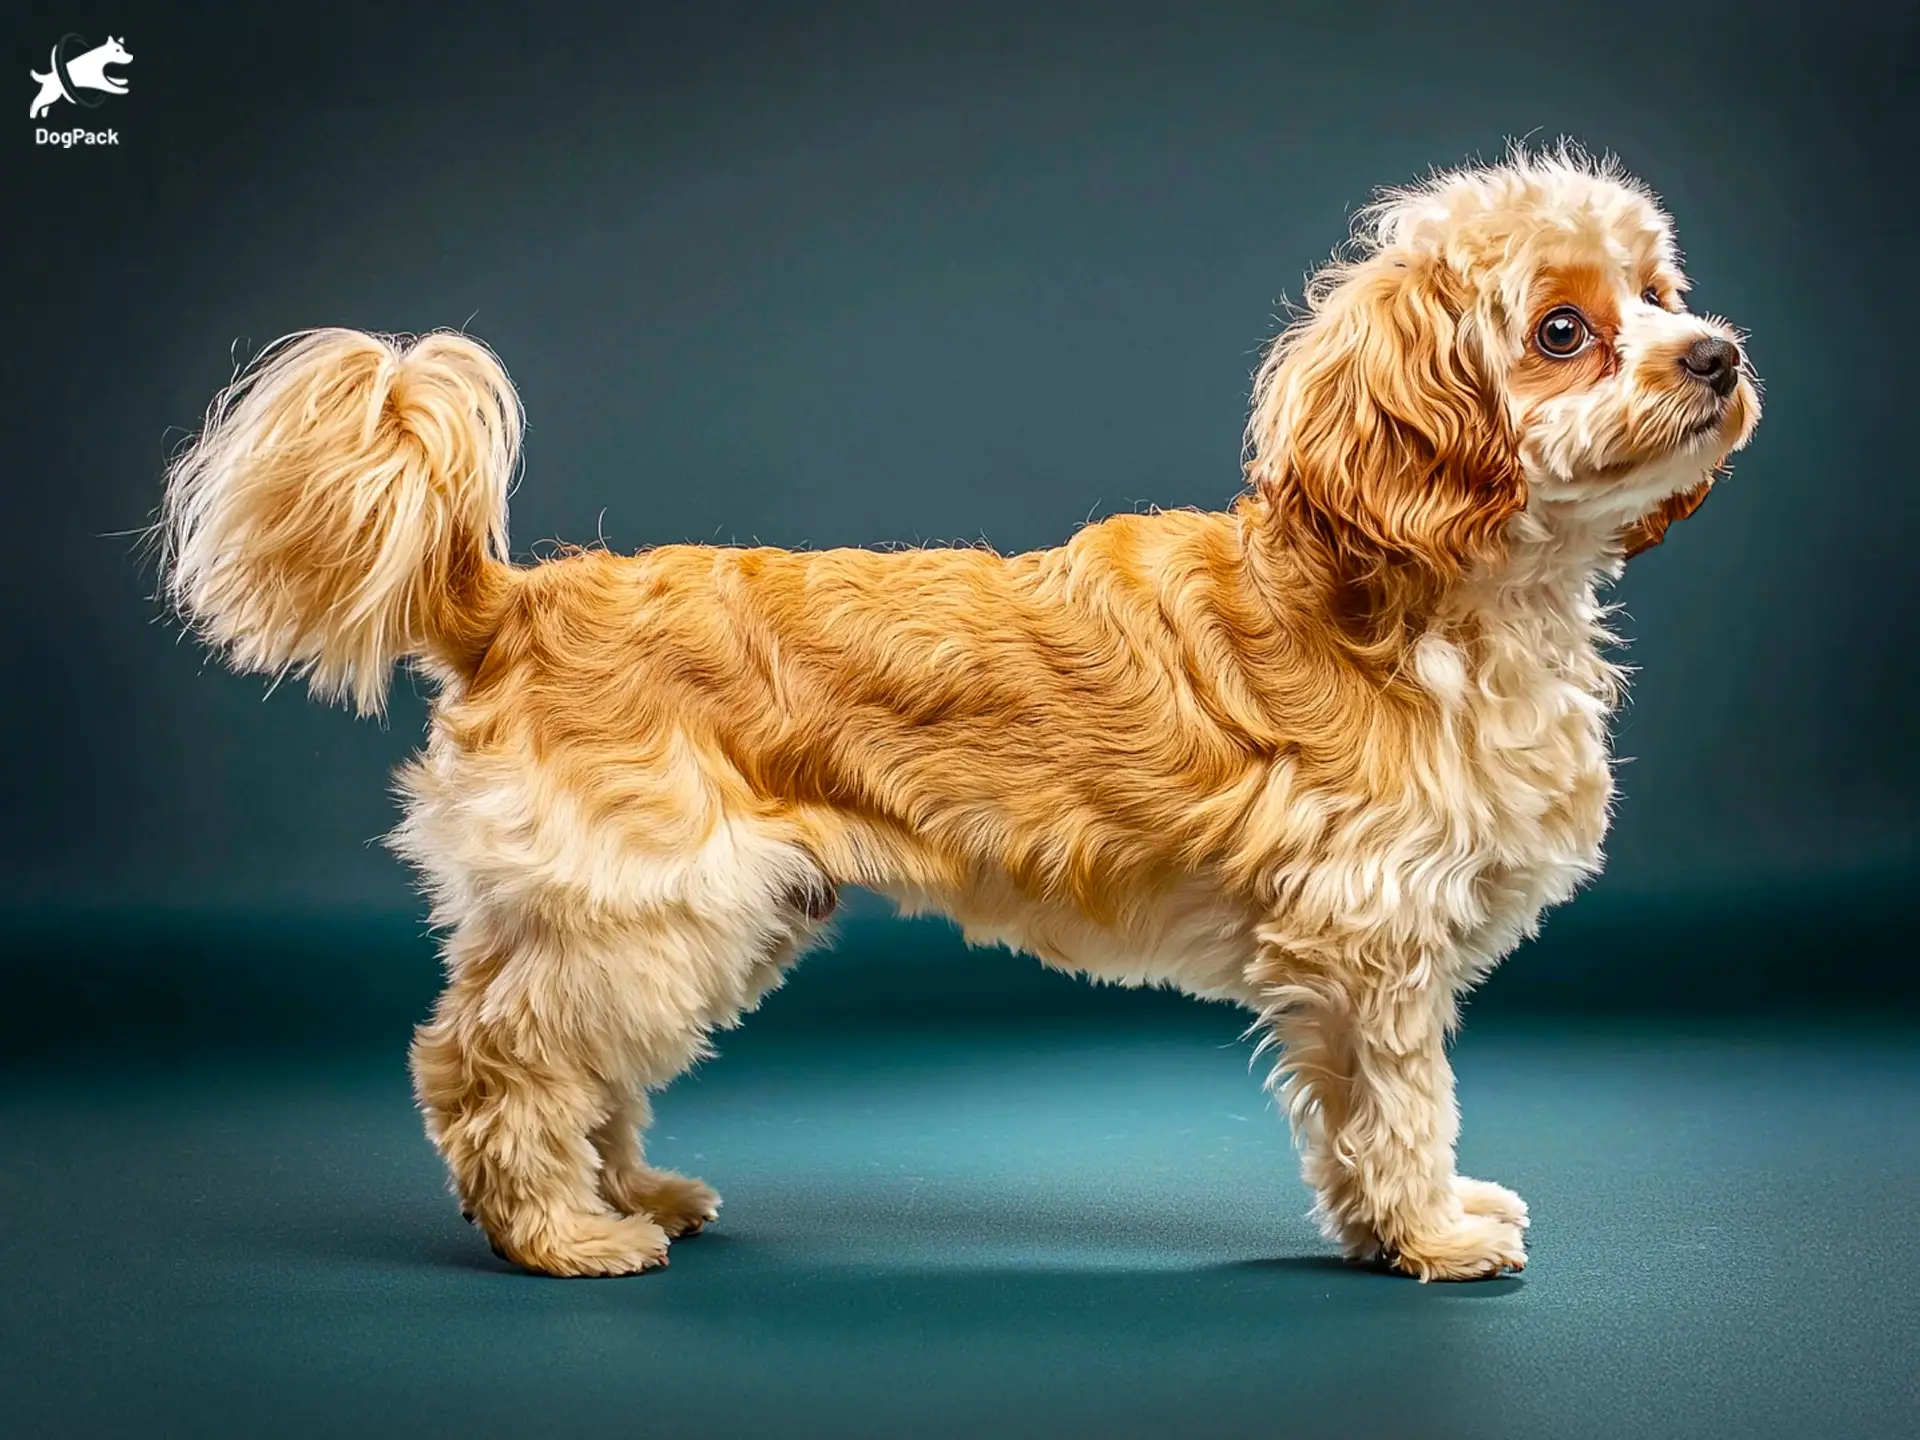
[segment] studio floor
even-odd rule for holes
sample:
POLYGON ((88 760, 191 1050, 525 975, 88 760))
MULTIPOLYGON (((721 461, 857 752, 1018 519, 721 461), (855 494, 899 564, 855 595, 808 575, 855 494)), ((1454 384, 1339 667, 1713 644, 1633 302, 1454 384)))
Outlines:
POLYGON ((1532 1262, 1523 1277, 1431 1287, 1341 1264, 1312 1230, 1283 1129, 1226 1011, 1198 1008, 1174 1026, 1068 1024, 934 1033, 747 1032, 660 1100, 654 1156, 714 1182, 727 1201, 717 1228, 675 1248, 667 1271, 619 1281, 547 1281, 512 1272, 459 1217, 411 1109, 401 1056, 197 1063, 107 1073, 70 1067, 10 1078, 0 1099, 0 1409, 9 1435, 1397 1436, 1894 1436, 1920 1430, 1920 1038, 1832 1029, 1809 1035, 1471 1024, 1457 1051, 1465 1117, 1462 1169, 1515 1186, 1533 1205, 1532 1262))

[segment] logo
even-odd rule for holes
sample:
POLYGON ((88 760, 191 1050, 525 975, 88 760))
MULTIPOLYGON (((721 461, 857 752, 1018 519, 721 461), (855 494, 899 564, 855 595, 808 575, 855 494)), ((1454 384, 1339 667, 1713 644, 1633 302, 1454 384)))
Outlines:
MULTIPOLYGON (((51 48, 48 73, 28 72, 40 88, 30 108, 30 119, 40 119, 57 103, 67 100, 86 110, 98 108, 106 95, 125 95, 129 88, 126 80, 106 73, 110 67, 128 64, 133 58, 118 38, 109 36, 105 43, 88 49, 82 36, 70 32, 51 48)), ((36 143, 57 145, 68 148, 75 144, 118 144, 118 134, 112 130, 100 131, 80 130, 57 132, 36 130, 36 143)))

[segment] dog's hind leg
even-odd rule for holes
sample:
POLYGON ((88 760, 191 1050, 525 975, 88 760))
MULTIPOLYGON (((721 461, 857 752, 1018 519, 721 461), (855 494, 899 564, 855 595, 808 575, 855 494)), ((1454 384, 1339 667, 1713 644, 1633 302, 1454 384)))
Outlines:
POLYGON ((695 1235, 718 1217, 721 1199, 712 1188, 695 1178, 646 1164, 641 1136, 651 1120, 651 1107, 644 1090, 634 1088, 616 1097, 608 1118, 593 1132, 593 1143, 600 1157, 599 1189, 602 1196, 615 1210, 628 1215, 644 1215, 659 1224, 672 1239, 695 1235))
POLYGON ((614 912, 584 907, 573 896, 529 894, 531 913, 478 910, 459 923, 445 950, 450 979, 431 1020, 416 1033, 411 1067, 429 1135, 443 1153, 464 1209, 505 1257, 530 1269, 557 1275, 622 1275, 665 1263, 668 1240, 695 1232, 717 1216, 719 1197, 700 1181, 646 1165, 638 1133, 649 1117, 645 1092, 665 1085, 705 1054, 711 1031, 733 1025, 779 982, 796 955, 822 931, 821 907, 794 899, 795 882, 816 874, 800 851, 732 836, 716 843, 696 876, 683 868, 677 892, 614 912))
POLYGON ((670 1231, 649 1213, 622 1213, 600 1191, 601 1159, 592 1140, 614 1119, 613 1082, 639 1068, 662 1082, 699 1056, 704 1033, 699 1017, 672 985, 635 984, 629 939, 528 920, 513 924, 479 918, 462 923, 446 947, 450 981, 430 1021, 418 1030, 411 1056, 415 1086, 429 1132, 448 1165, 463 1206, 505 1258, 537 1272, 567 1276, 627 1274, 666 1264, 670 1231))
MULTIPOLYGON (((722 998, 706 1012, 710 1024, 729 1027, 782 983, 789 968, 820 935, 834 907, 833 887, 817 874, 802 870, 799 877, 770 888, 760 901, 729 915, 719 911, 706 917, 708 924, 679 926, 673 943, 655 948, 681 951, 683 965, 675 972, 683 977, 699 972, 700 966, 683 964, 689 955, 742 960, 708 986, 722 998)), ((643 1136, 653 1117, 647 1087, 661 1087, 684 1066, 676 1057, 641 1054, 639 1072, 629 1081, 610 1086, 607 1117, 591 1137, 600 1159, 599 1193, 620 1213, 650 1216, 674 1239, 694 1236, 719 1217, 720 1196, 701 1180, 646 1163, 643 1136)))

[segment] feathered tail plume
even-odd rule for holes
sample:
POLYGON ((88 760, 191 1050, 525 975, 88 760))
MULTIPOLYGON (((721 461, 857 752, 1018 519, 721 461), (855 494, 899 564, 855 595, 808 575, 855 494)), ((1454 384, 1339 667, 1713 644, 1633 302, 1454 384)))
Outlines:
POLYGON ((494 353, 458 333, 435 333, 413 340, 328 328, 291 336, 271 347, 211 406, 203 432, 170 467, 161 524, 163 591, 195 630, 237 670, 301 675, 319 699, 348 699, 361 715, 381 712, 395 661, 421 655, 458 673, 476 667, 496 626, 514 574, 507 564, 507 498, 517 459, 523 419, 517 394, 494 353))

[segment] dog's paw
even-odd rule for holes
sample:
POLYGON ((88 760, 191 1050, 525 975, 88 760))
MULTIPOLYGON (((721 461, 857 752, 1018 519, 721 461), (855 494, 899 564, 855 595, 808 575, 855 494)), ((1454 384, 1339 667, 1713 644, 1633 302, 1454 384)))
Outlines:
POLYGON ((1385 1258, 1397 1270, 1425 1282, 1437 1280, 1468 1280, 1490 1278, 1509 1270, 1516 1272, 1526 1269, 1527 1258, 1521 1224, 1495 1215, 1463 1212, 1434 1230, 1414 1235, 1388 1251, 1385 1258))
POLYGON ((1452 1181, 1453 1191, 1467 1213, 1499 1219, 1524 1230, 1530 1223, 1528 1205, 1519 1195, 1499 1184, 1456 1175, 1452 1181))
POLYGON ((700 1180, 671 1171, 646 1167, 621 1169, 602 1174, 601 1191, 608 1203, 623 1213, 651 1218, 672 1238, 690 1238, 718 1217, 721 1200, 716 1192, 700 1180))
POLYGON ((566 1223, 516 1227, 505 1237, 489 1236, 496 1255, 535 1273, 561 1277, 610 1277, 634 1274, 668 1265, 669 1235, 662 1226, 646 1216, 579 1215, 567 1218, 566 1223))

